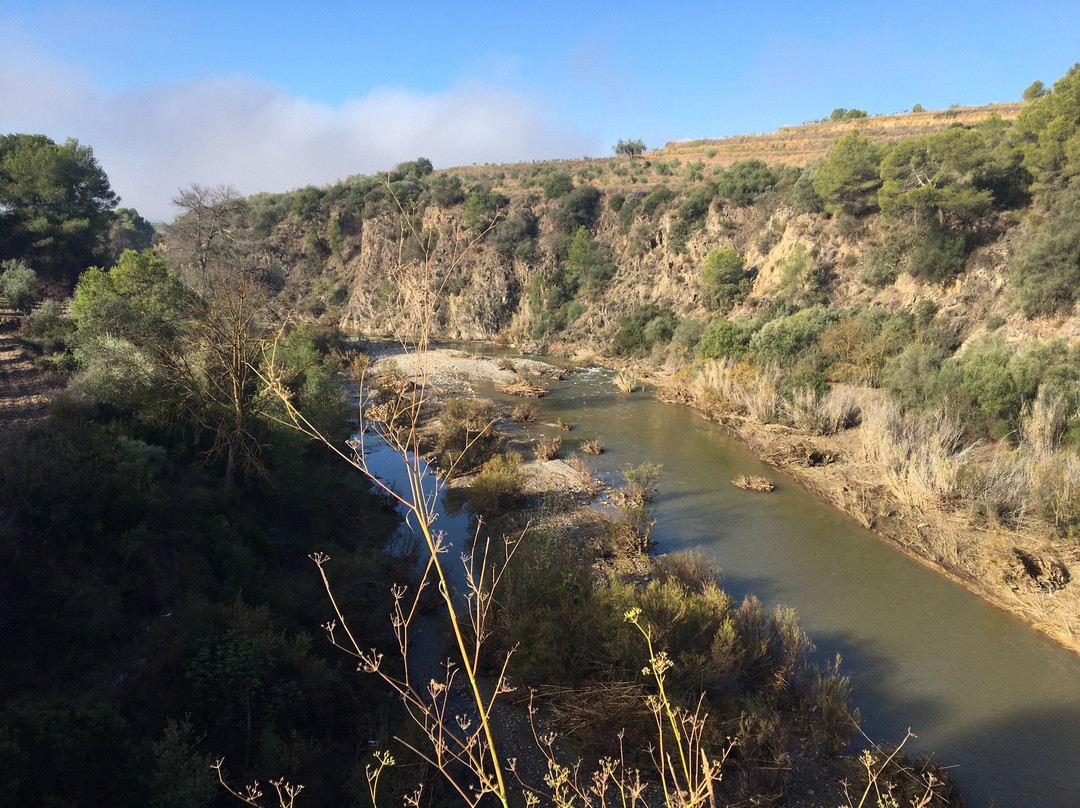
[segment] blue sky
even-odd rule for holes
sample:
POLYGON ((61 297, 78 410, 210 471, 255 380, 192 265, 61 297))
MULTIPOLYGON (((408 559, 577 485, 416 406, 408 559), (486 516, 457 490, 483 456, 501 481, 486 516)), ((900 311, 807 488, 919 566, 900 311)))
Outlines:
POLYGON ((874 114, 906 110, 918 102, 930 109, 1017 99, 1034 79, 1050 85, 1080 58, 1080 12, 1073 2, 1033 0, 1022 5, 987 2, 815 2, 549 3, 425 2, 372 3, 186 2, 65 2, 6 0, 0 8, 0 132, 42 132, 59 141, 72 136, 91 146, 124 201, 152 219, 171 219, 169 199, 190 182, 235 185, 241 192, 280 191, 386 169, 403 160, 426 155, 438 168, 462 164, 609 155, 616 139, 641 137, 651 148, 673 140, 762 132, 827 116, 836 107, 858 107, 874 114))

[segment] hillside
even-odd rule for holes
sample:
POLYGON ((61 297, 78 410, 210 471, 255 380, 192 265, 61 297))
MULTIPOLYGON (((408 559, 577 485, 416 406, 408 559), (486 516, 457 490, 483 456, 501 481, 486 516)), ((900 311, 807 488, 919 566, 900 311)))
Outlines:
POLYGON ((1013 102, 971 107, 953 107, 945 110, 901 113, 845 120, 810 122, 795 126, 786 126, 773 133, 743 135, 719 139, 705 139, 671 142, 650 154, 660 158, 678 158, 684 160, 704 160, 707 164, 728 166, 737 161, 756 159, 772 165, 778 164, 804 166, 816 160, 824 159, 831 147, 844 135, 851 131, 856 131, 876 142, 887 143, 935 133, 957 124, 971 127, 994 113, 1006 121, 1015 121, 1023 103, 1013 102))
POLYGON ((353 177, 335 186, 249 199, 252 216, 266 231, 264 262, 279 267, 290 304, 308 318, 379 336, 405 336, 428 310, 436 338, 509 341, 528 351, 606 358, 662 380, 668 395, 731 425, 779 465, 799 467, 802 454, 843 459, 828 471, 796 471, 806 484, 923 560, 1075 648, 1080 557, 1072 538, 1080 528, 1080 417, 1080 315, 1080 241, 1071 178, 1078 173, 1075 97, 1080 75, 1073 71, 1042 98, 1026 103, 812 123, 765 135, 669 144, 642 156, 470 167, 434 171, 422 157, 377 177, 353 177))

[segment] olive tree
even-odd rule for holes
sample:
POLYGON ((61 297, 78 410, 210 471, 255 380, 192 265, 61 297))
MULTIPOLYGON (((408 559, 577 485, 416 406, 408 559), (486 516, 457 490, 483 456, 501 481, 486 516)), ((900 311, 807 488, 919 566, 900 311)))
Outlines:
POLYGON ((619 139, 614 148, 615 156, 627 156, 633 159, 641 156, 646 150, 646 145, 642 139, 635 139, 627 140, 619 139))

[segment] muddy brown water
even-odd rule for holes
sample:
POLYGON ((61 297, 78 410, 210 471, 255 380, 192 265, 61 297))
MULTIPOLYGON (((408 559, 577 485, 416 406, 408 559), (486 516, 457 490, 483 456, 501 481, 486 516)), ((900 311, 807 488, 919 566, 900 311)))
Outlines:
MULTIPOLYGON (((606 452, 590 461, 603 476, 618 484, 621 470, 648 460, 663 466, 654 533, 660 552, 698 550, 724 569, 724 588, 736 597, 753 593, 767 604, 794 606, 823 663, 840 653, 844 671, 852 677, 866 735, 878 743, 896 743, 910 727, 919 738, 911 743, 951 769, 971 807, 1080 806, 1080 659, 1014 618, 911 559, 764 464, 735 439, 688 408, 659 402, 648 394, 623 395, 616 390, 607 371, 585 371, 555 384, 539 404, 541 422, 562 419, 574 427, 562 436, 567 453, 581 440, 600 439, 606 452), (738 489, 729 482, 740 474, 767 476, 779 485, 770 495, 738 489)), ((468 522, 460 517, 441 522, 456 542, 468 538, 468 522)))

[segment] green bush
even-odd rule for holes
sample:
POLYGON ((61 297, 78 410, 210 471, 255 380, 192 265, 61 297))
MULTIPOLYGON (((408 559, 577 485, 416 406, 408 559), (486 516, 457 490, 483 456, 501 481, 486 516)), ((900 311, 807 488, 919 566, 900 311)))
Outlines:
POLYGON ((1010 262, 1010 277, 1016 302, 1027 317, 1051 315, 1071 309, 1080 295, 1080 188, 1074 188, 1063 197, 1052 214, 1045 219, 1030 242, 1018 251, 1010 262))
POLYGON ((777 180, 767 164, 759 160, 749 160, 735 163, 718 178, 718 194, 738 205, 750 205, 760 196, 775 186, 777 180))
POLYGON ((37 278, 36 273, 22 260, 9 259, 0 263, 0 290, 7 299, 9 305, 17 311, 28 312, 32 309, 37 300, 36 288, 37 278))
POLYGON ((923 408, 937 403, 940 399, 940 386, 938 380, 945 353, 935 346, 919 343, 912 343, 899 354, 886 362, 882 375, 883 386, 904 406, 923 408))
POLYGON ((525 211, 507 218, 497 224, 494 231, 489 238, 489 242, 500 256, 507 259, 515 258, 526 261, 535 257, 537 248, 538 222, 537 217, 530 211, 525 211))
POLYGON ((476 514, 489 518, 495 517, 513 507, 521 497, 525 475, 521 468, 522 456, 514 451, 505 455, 497 454, 489 459, 474 478, 468 488, 468 501, 470 509, 476 514))
POLYGON ((819 304, 791 315, 777 318, 768 322, 750 338, 749 348, 759 362, 775 362, 781 365, 792 366, 801 352, 813 345, 824 331, 839 320, 839 314, 819 304))
POLYGON ((504 196, 489 189, 477 187, 470 191, 466 199, 463 217, 464 225, 474 233, 479 234, 488 228, 508 201, 504 196))
POLYGON ((670 189, 665 185, 661 185, 652 191, 644 200, 641 205, 642 211, 646 217, 651 218, 655 216, 671 201, 676 198, 675 192, 670 189))
POLYGON ((541 186, 543 189, 545 198, 550 199, 560 199, 571 193, 574 189, 574 184, 572 176, 567 171, 553 171, 541 180, 541 186))
POLYGON ((746 354, 751 337, 758 326, 756 322, 743 319, 731 321, 722 316, 718 316, 708 324, 701 336, 697 346, 698 355, 704 359, 716 359, 724 357, 737 359, 746 354))
POLYGON ((685 197, 676 210, 671 227, 672 248, 677 252, 684 251, 686 240, 692 231, 703 227, 712 201, 716 194, 716 185, 712 183, 706 183, 696 187, 685 197))
POLYGON ((466 197, 461 179, 456 175, 444 173, 430 179, 430 185, 432 201, 443 207, 449 207, 462 203, 466 197))
POLYGON ((653 304, 648 304, 639 307, 630 315, 619 318, 619 329, 612 339, 612 351, 621 356, 641 357, 647 355, 655 344, 667 344, 674 332, 678 322, 670 310, 663 309, 653 304))
POLYGON ((580 227, 592 228, 599 213, 602 194, 598 189, 590 185, 586 185, 574 189, 564 197, 557 215, 557 219, 562 230, 567 233, 575 232, 580 227))
POLYGON ((704 332, 706 326, 698 320, 691 317, 680 320, 671 337, 671 344, 677 353, 683 355, 691 355, 694 351, 704 332))
POLYGON ((952 280, 964 265, 967 249, 967 237, 960 233, 950 233, 931 228, 920 229, 913 237, 910 249, 907 257, 908 271, 915 277, 925 278, 935 283, 945 283, 952 280))
POLYGON ((733 249, 728 248, 710 252, 701 270, 703 293, 707 307, 713 310, 727 311, 737 302, 743 298, 750 288, 751 274, 745 270, 745 260, 733 249))

